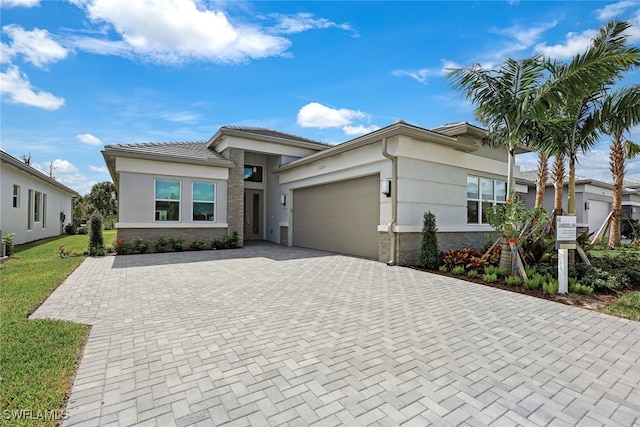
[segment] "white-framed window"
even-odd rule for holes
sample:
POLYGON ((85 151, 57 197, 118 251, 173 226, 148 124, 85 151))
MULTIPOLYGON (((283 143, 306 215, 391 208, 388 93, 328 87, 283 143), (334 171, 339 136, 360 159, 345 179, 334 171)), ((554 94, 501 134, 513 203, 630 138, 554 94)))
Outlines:
POLYGON ((215 194, 216 188, 215 183, 199 182, 192 182, 192 189, 193 200, 192 207, 192 221, 215 221, 215 194))
POLYGON ((155 221, 180 221, 181 180, 159 179, 155 179, 155 221))
POLYGON ((506 181, 468 175, 467 178, 467 224, 488 224, 486 213, 487 209, 494 205, 506 203, 506 181))
POLYGON ((13 208, 19 208, 20 206, 20 186, 15 184, 13 186, 13 199, 12 204, 13 208))

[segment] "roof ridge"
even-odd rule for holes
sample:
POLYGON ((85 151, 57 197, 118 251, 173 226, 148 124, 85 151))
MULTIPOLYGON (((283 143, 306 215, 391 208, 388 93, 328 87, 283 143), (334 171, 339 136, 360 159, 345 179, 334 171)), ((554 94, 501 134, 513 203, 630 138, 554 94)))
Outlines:
POLYGON ((243 131, 265 131, 287 136, 320 144, 325 145, 331 145, 324 142, 313 139, 308 137, 270 128, 257 126, 237 125, 225 125, 220 128, 227 129, 243 131))

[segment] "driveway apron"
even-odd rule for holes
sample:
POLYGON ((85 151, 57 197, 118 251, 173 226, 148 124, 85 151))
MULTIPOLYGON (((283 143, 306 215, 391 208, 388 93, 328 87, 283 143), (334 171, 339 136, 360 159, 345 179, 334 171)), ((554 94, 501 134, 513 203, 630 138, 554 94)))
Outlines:
POLYGON ((71 393, 63 426, 354 425, 596 425, 631 426, 640 424, 640 323, 402 267, 393 267, 374 261, 304 249, 259 244, 236 250, 191 252, 88 258, 31 317, 62 319, 91 325, 91 331, 71 393))

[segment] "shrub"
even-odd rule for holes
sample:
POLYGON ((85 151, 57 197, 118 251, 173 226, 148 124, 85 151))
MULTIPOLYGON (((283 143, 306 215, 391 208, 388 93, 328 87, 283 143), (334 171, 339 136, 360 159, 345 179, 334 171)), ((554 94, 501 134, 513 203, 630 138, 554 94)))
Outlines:
POLYGON ((527 278, 525 282, 526 287, 530 290, 534 290, 540 288, 541 285, 544 280, 543 276, 537 273, 532 273, 531 275, 527 274, 527 278))
POLYGON ((132 249, 134 253, 138 253, 142 254, 147 252, 149 247, 149 244, 145 241, 139 238, 135 239, 132 245, 132 249))
POLYGON ((438 247, 436 221, 435 215, 429 211, 424 214, 423 221, 421 248, 419 263, 421 267, 429 269, 434 269, 438 268, 440 261, 440 255, 438 247))
POLYGON ((164 237, 160 237, 154 242, 153 246, 155 251, 160 253, 165 252, 167 248, 169 243, 167 241, 164 237))
POLYGON ((78 227, 73 223, 68 223, 64 228, 64 233, 68 235, 73 235, 78 234, 78 227))
POLYGON ((169 238, 169 243, 171 247, 174 251, 183 251, 184 239, 180 238, 169 238))
POLYGON ((96 256, 102 256, 106 254, 103 237, 102 230, 102 216, 97 212, 92 215, 90 220, 90 224, 89 243, 88 251, 89 255, 96 256))
POLYGON ((460 275, 464 274, 465 270, 464 266, 456 266, 451 270, 452 274, 456 275, 460 275))
POLYGON ((487 274, 495 274, 496 276, 500 275, 504 275, 504 270, 496 266, 491 266, 491 265, 484 268, 484 273, 487 274))
POLYGON ((568 279, 569 285, 569 292, 584 295, 592 295, 593 291, 593 288, 589 286, 583 285, 580 283, 574 278, 570 278, 568 279))
POLYGON ((518 276, 508 276, 505 278, 505 282, 510 286, 517 286, 522 284, 521 278, 518 276))
POLYGON ((469 270, 467 274, 468 277, 474 279, 472 278, 477 278, 479 274, 477 270, 469 270))
POLYGON ((6 256, 9 257, 13 255, 14 251, 14 241, 15 233, 9 233, 7 234, 2 236, 2 242, 4 242, 6 247, 5 249, 6 251, 6 256))
POLYGON ((238 242, 238 234, 235 230, 232 235, 228 235, 221 239, 214 239, 211 243, 212 249, 232 249, 236 247, 238 242))
MULTIPOLYGON (((572 268, 571 273, 582 285, 588 286, 593 288, 596 293, 614 293, 631 287, 632 283, 628 276, 624 273, 629 271, 626 268, 608 270, 613 266, 608 266, 596 258, 592 259, 593 265, 589 266, 584 264, 577 264, 572 268)), ((629 265, 628 269, 633 269, 634 265, 629 265)))
POLYGON ((438 266, 440 267, 438 268, 440 272, 448 272, 448 269, 446 265, 440 265, 442 266, 438 266))
POLYGON ((497 281, 497 273, 487 273, 483 274, 483 281, 487 282, 488 283, 493 283, 497 281))
POLYGON ((117 240, 114 246, 114 250, 116 254, 121 255, 126 255, 132 253, 133 249, 132 250, 132 246, 130 243, 126 242, 124 238, 120 238, 122 239, 117 240))
POLYGON ((77 234, 82 235, 86 235, 88 234, 88 230, 87 226, 81 226, 77 228, 77 234))
POLYGON ((480 269, 489 264, 481 259, 483 255, 482 252, 468 248, 465 248, 460 250, 450 250, 442 252, 442 262, 450 271, 456 266, 463 266, 467 269, 480 269))
POLYGON ((559 283, 557 279, 555 279, 551 278, 551 279, 547 281, 542 284, 542 288, 544 292, 550 295, 554 295, 558 292, 559 288, 559 283))
POLYGON ((206 248, 206 243, 204 240, 198 239, 193 241, 192 241, 190 245, 192 250, 202 250, 206 248))

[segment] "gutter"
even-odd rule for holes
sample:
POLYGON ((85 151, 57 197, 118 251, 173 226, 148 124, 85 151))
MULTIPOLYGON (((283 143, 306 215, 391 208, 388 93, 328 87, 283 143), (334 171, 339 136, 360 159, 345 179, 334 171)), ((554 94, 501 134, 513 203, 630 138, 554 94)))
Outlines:
POLYGON ((382 152, 383 156, 392 161, 392 173, 391 188, 392 218, 388 225, 388 233, 390 241, 390 259, 387 264, 390 266, 396 265, 396 240, 394 230, 397 220, 397 170, 398 160, 397 156, 391 155, 388 151, 387 138, 383 136, 382 143, 382 152))

